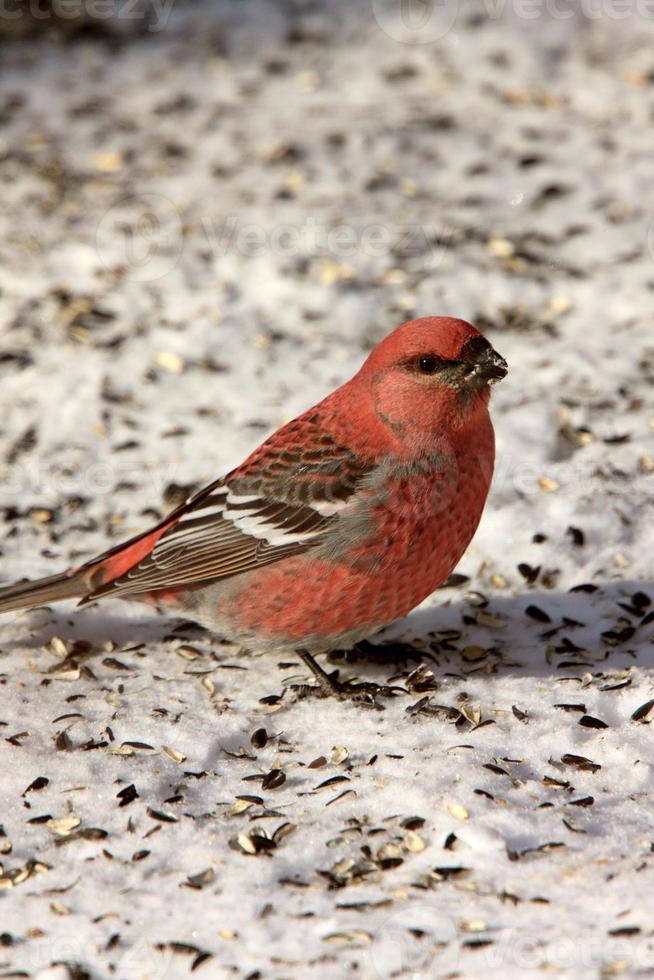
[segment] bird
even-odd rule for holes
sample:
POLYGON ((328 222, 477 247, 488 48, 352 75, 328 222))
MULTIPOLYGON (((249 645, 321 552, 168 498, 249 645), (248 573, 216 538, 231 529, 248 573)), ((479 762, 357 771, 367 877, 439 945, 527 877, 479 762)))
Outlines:
POLYGON ((490 386, 507 375, 507 364, 478 329, 464 320, 446 316, 427 316, 402 323, 375 346, 355 375, 314 406, 279 428, 232 471, 199 490, 150 529, 61 574, 0 587, 0 613, 77 597, 81 606, 105 597, 139 600, 184 617, 254 652, 295 651, 314 675, 321 694, 347 697, 346 686, 325 671, 314 658, 320 654, 351 647, 409 613, 447 579, 467 548, 479 524, 492 479, 495 453, 494 431, 489 412, 490 386))

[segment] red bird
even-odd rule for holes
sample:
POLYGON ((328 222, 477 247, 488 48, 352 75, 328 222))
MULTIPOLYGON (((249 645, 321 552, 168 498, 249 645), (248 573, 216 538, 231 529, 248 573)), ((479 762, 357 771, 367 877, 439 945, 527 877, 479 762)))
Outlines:
POLYGON ((494 433, 488 411, 489 385, 505 376, 508 367, 478 330, 463 320, 445 317, 426 317, 404 323, 377 345, 356 375, 314 407, 276 431, 236 469, 194 495, 152 529, 63 574, 0 588, 0 612, 78 596, 82 605, 106 595, 141 600, 180 611, 213 631, 255 650, 294 649, 317 676, 323 690, 340 694, 345 690, 319 667, 311 654, 348 647, 406 614, 439 586, 455 568, 477 528, 490 485, 494 463, 494 433))

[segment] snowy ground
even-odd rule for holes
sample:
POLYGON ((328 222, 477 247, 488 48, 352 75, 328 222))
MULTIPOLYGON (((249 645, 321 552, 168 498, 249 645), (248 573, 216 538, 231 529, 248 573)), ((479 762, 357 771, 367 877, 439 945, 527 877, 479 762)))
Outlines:
POLYGON ((475 319, 510 362, 510 376, 494 392, 498 473, 481 529, 458 570, 469 579, 440 592, 392 632, 405 642, 392 653, 341 663, 342 672, 405 687, 379 710, 300 697, 289 686, 306 678, 298 661, 253 658, 207 635, 121 603, 5 616, 0 624, 0 861, 0 976, 162 978, 444 977, 597 977, 650 975, 654 962, 652 797, 654 401, 653 24, 643 4, 627 19, 543 6, 535 19, 492 3, 442 7, 421 30, 396 18, 395 3, 178 3, 162 29, 60 37, 48 22, 34 37, 0 46, 0 510, 3 522, 1 579, 48 574, 148 525, 190 486, 221 475, 269 432, 351 374, 376 338, 412 315, 448 313, 475 319))

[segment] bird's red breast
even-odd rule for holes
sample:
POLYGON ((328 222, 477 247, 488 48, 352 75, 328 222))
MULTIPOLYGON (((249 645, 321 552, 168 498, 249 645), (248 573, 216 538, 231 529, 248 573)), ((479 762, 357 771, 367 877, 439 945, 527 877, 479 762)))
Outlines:
POLYGON ((330 545, 293 556, 248 574, 226 587, 204 590, 199 601, 202 616, 256 646, 301 643, 311 649, 329 649, 373 633, 411 610, 430 594, 450 575, 473 537, 481 516, 492 477, 494 457, 494 435, 488 412, 475 420, 475 431, 446 456, 438 452, 409 465, 404 458, 385 457, 378 464, 383 481, 370 487, 368 496, 362 495, 360 505, 361 535, 340 541, 336 550, 330 545))

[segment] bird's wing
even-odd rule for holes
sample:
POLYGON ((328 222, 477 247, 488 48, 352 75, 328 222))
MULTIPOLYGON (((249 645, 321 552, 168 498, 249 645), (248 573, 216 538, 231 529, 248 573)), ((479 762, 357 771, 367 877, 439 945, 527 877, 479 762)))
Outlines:
MULTIPOLYGON (((132 595, 212 581, 232 576, 304 551, 318 544, 339 520, 361 481, 372 469, 322 433, 319 444, 310 440, 311 450, 305 450, 276 433, 241 466, 223 480, 206 487, 175 512, 174 519, 157 538, 151 550, 126 571, 108 581, 104 574, 97 580, 98 586, 85 598, 85 602, 106 595, 132 595)), ((122 554, 119 548, 109 553, 114 561, 122 554)))

